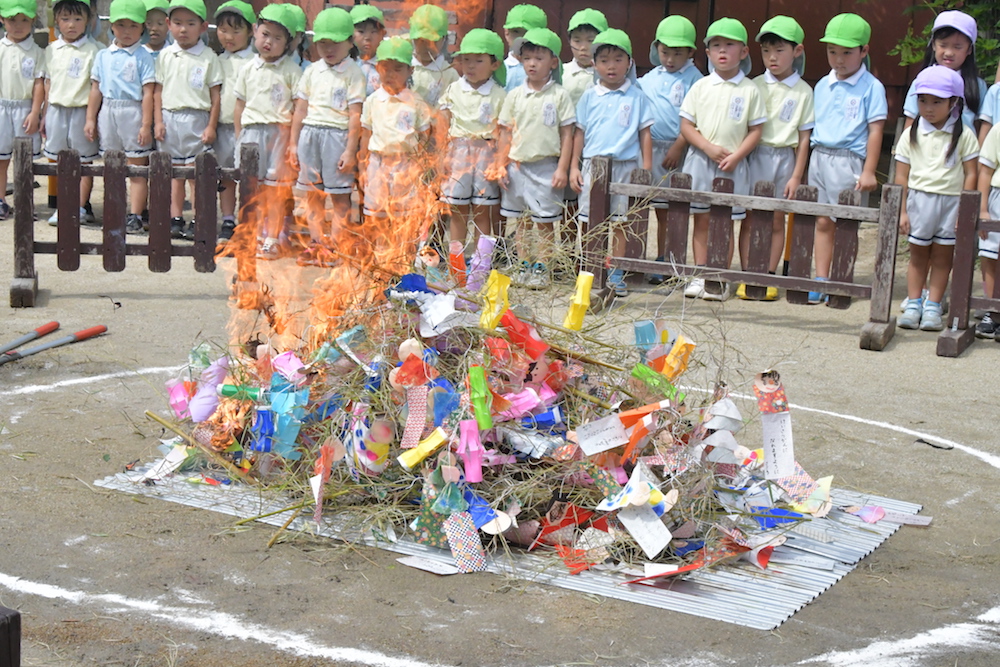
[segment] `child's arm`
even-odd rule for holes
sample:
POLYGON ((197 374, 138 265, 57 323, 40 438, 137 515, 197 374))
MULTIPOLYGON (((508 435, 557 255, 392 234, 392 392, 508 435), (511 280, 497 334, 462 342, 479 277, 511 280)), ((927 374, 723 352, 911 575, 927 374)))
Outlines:
POLYGON ((981 119, 980 118, 979 123, 978 141, 981 147, 984 142, 986 137, 990 130, 993 126, 993 124, 981 119))
POLYGON ((681 134, 685 141, 695 148, 702 151, 711 159, 718 164, 731 153, 723 147, 712 143, 705 139, 693 122, 686 118, 681 118, 681 134))
POLYGON ((342 173, 347 173, 352 171, 356 168, 359 149, 359 143, 361 131, 361 115, 362 103, 349 104, 349 123, 348 132, 345 149, 338 164, 338 170, 342 173))
POLYGON ((552 179, 552 186, 554 189, 565 188, 569 181, 568 177, 570 164, 574 151, 574 132, 575 126, 572 122, 560 127, 560 155, 558 165, 552 179))
POLYGON ((490 177, 497 181, 502 188, 506 189, 508 183, 507 168, 512 139, 512 132, 510 127, 498 124, 497 133, 497 148, 494 163, 491 168, 490 177))
POLYGON ((640 147, 643 169, 648 170, 646 171, 652 170, 652 141, 651 128, 647 127, 641 129, 639 133, 640 147))
POLYGON ((897 160, 896 168, 895 183, 902 187, 901 198, 901 206, 899 227, 901 234, 907 235, 910 230, 910 224, 906 204, 908 179, 910 168, 909 163, 901 162, 897 160))
POLYGON ((165 127, 163 122, 162 109, 162 85, 155 82, 153 92, 153 109, 154 131, 154 136, 157 141, 163 141, 165 138, 165 127))
POLYGON ((97 117, 102 104, 103 97, 100 91, 99 82, 92 80, 91 90, 90 90, 86 112, 86 118, 84 128, 84 134, 88 141, 94 141, 97 135, 97 117))
POLYGON ((757 146, 762 136, 764 124, 761 123, 748 128, 748 133, 735 152, 729 154, 718 162, 720 170, 727 172, 734 171, 740 162, 744 160, 757 146))
POLYGON ((211 101, 209 121, 207 126, 201 137, 202 144, 209 145, 214 143, 216 138, 218 121, 220 115, 221 105, 221 85, 210 86, 210 99, 211 101))
POLYGON ((792 199, 803 178, 808 160, 809 148, 811 134, 811 130, 800 130, 798 133, 799 142, 795 150, 795 163, 792 174, 787 183, 783 193, 784 199, 792 199))
POLYGON ((362 126, 361 129, 360 140, 358 152, 358 158, 361 164, 366 164, 369 156, 369 144, 372 132, 371 130, 362 126))
MULTIPOLYGON (((988 199, 990 192, 992 178, 995 170, 984 164, 980 163, 978 167, 978 189, 981 195, 980 218, 989 220, 991 217, 988 208, 988 199)), ((984 230, 979 232, 979 237, 985 240, 989 234, 984 230)))
MULTIPOLYGON (((862 191, 872 191, 877 187, 876 168, 880 157, 885 120, 879 120, 868 124, 868 139, 866 149, 866 156, 862 172, 855 189, 862 191)), ((907 167, 906 171, 908 175, 909 168, 907 167)), ((897 183, 898 181, 898 170, 897 172, 897 183)))
POLYGON ((680 164, 689 143, 680 135, 673 143, 665 155, 662 165, 665 169, 674 169, 680 164))
POLYGON ((245 108, 245 101, 236 97, 234 109, 234 131, 236 138, 241 134, 242 122, 242 114, 245 108))
POLYGON ((573 147, 571 168, 570 175, 570 186, 576 192, 581 193, 583 189, 583 175, 580 168, 585 138, 584 130, 580 127, 576 127, 573 140, 573 147))
POLYGON ((24 121, 23 128, 26 134, 32 135, 38 132, 40 128, 42 110, 46 95, 45 83, 43 78, 36 78, 33 85, 32 92, 32 104, 31 111, 28 116, 24 121))
POLYGON ((963 190, 976 190, 978 185, 977 180, 977 159, 971 159, 963 162, 963 171, 964 175, 963 190))
POLYGON ((144 146, 152 143, 153 109, 153 100, 155 85, 154 83, 148 83, 143 85, 142 89, 143 93, 142 102, 142 121, 138 136, 138 143, 144 146))
POLYGON ((297 154, 297 148, 304 119, 306 117, 308 109, 308 101, 303 99, 295 99, 294 102, 290 135, 287 151, 288 158, 292 166, 297 169, 299 164, 297 154))
POLYGON ((435 136, 436 145, 442 149, 448 144, 452 115, 449 109, 439 109, 434 118, 435 124, 433 130, 435 136))

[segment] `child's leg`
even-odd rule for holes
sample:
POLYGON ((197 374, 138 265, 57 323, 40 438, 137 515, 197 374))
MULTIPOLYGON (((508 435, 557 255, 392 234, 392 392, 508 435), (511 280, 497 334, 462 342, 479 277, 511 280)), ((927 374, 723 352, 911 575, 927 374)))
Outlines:
MULTIPOLYGON (((333 194, 329 196, 332 204, 333 217, 331 237, 338 230, 343 228, 350 222, 351 214, 351 194, 346 193, 342 194, 333 194)), ((325 209, 325 197, 320 205, 325 209)))
POLYGON ((183 206, 185 194, 185 189, 186 181, 183 179, 172 179, 171 184, 171 195, 170 214, 171 218, 183 217, 183 206))
POLYGON ((460 241, 464 247, 466 244, 468 233, 468 221, 471 216, 471 205, 452 205, 450 214, 449 233, 451 241, 460 241))
MULTIPOLYGON (((148 182, 146 178, 140 177, 130 177, 130 213, 140 216, 146 205, 148 194, 148 182)), ((143 157, 139 158, 127 158, 128 165, 143 166, 148 165, 148 157, 143 157)))
MULTIPOLYGON (((834 239, 835 223, 831 218, 824 216, 819 216, 816 220, 814 252, 816 277, 829 278, 830 268, 832 261, 834 239)), ((917 298, 919 298, 921 293, 918 289, 917 298)))
POLYGON ((555 224, 550 222, 540 223, 535 223, 538 236, 538 246, 535 254, 535 262, 550 265, 554 252, 555 224))
POLYGON ((236 188, 236 182, 231 180, 224 180, 222 183, 222 189, 219 196, 220 202, 220 207, 223 219, 231 218, 235 218, 236 204, 237 195, 236 188))
POLYGON ((781 263, 784 253, 786 222, 784 213, 776 211, 774 215, 772 227, 770 260, 768 269, 772 273, 776 273, 778 265, 781 263))
POLYGON ((310 186, 303 188, 300 183, 293 191, 293 195, 296 201, 296 215, 304 218, 308 227, 311 241, 318 244, 327 234, 325 215, 325 194, 315 186, 310 186))
POLYGON ((478 243, 478 238, 482 235, 493 236, 493 231, 497 220, 499 220, 499 205, 475 205, 472 210, 473 218, 475 225, 473 243, 478 243))
POLYGON ((93 185, 93 177, 81 177, 80 182, 81 187, 80 194, 80 206, 83 207, 90 201, 93 185))
POLYGON ((692 236, 692 247, 695 265, 700 266, 707 266, 709 213, 695 213, 692 236))
POLYGON ((946 291, 953 263, 954 245, 943 245, 934 243, 930 246, 929 261, 929 301, 940 304, 946 291))
POLYGON ((6 192, 6 188, 8 180, 8 168, 11 161, 10 159, 0 159, 0 201, 4 200, 6 192))
MULTIPOLYGON (((922 246, 909 243, 910 258, 907 273, 907 286, 908 298, 912 301, 920 301, 923 288, 926 283, 931 261, 931 246, 922 246)), ((819 270, 817 267, 817 275, 819 270)))
POLYGON ((980 256, 981 270, 982 274, 984 295, 988 298, 992 298, 994 292, 996 265, 998 260, 980 256))

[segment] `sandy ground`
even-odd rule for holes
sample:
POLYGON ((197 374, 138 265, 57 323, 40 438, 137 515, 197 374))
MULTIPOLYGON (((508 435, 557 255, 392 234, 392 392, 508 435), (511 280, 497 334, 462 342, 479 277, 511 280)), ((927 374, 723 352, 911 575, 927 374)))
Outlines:
MULTIPOLYGON (((147 369, 179 366, 196 341, 226 342, 226 275, 194 273, 189 260, 177 260, 170 274, 151 274, 137 257, 121 275, 103 273, 98 258, 85 258, 80 272, 60 273, 49 255, 37 259, 42 297, 36 309, 12 310, 4 305, 0 337, 4 341, 52 319, 68 331, 106 323, 109 335, 0 367, 0 603, 23 611, 25 665, 225 666, 394 664, 503 665, 995 665, 1000 645, 997 541, 1000 534, 1000 445, 989 433, 999 346, 979 341, 959 359, 936 358, 934 334, 900 331, 884 353, 860 351, 857 336, 869 310, 867 301, 846 310, 733 300, 715 305, 654 293, 635 294, 621 307, 641 318, 654 309, 694 334, 700 344, 694 385, 719 375, 741 391, 752 372, 779 363, 791 402, 829 412, 793 412, 797 457, 814 476, 834 474, 834 485, 924 504, 934 523, 929 529, 905 527, 844 579, 772 633, 481 574, 441 578, 397 565, 391 553, 301 538, 266 549, 270 526, 235 528, 231 517, 98 489, 91 482, 120 470, 129 460, 153 458, 161 429, 142 415, 146 409, 166 411, 163 383, 171 373, 147 369), (929 447, 900 427, 959 443, 951 451, 929 447)), ((13 275, 9 230, 0 246, 0 275, 13 275)), ((870 275, 871 232, 866 230, 858 274, 870 275)), ((39 237, 52 237, 51 228, 39 222, 39 237)))

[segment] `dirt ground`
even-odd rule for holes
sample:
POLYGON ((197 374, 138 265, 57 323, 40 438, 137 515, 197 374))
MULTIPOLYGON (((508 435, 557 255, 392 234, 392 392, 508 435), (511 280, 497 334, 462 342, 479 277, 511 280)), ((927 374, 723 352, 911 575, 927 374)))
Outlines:
MULTIPOLYGON (((998 657, 1000 446, 990 429, 999 345, 979 341, 959 359, 936 358, 934 334, 900 331, 884 353, 860 351, 857 337, 868 312, 868 301, 846 310, 733 300, 715 305, 652 292, 636 293, 619 308, 643 318, 653 309, 696 335, 701 368, 690 384, 704 383, 719 374, 741 392, 750 374, 777 363, 792 403, 824 411, 793 411, 797 458, 816 477, 833 473, 835 486, 921 503, 934 520, 930 528, 904 527, 844 579, 772 633, 481 574, 439 578, 398 565, 392 553, 302 538, 265 548, 273 527, 235 527, 232 517, 94 488, 92 483, 137 458, 152 459, 162 430, 142 413, 167 410, 163 383, 182 362, 201 339, 226 344, 226 274, 196 274, 189 260, 177 259, 170 274, 151 274, 136 256, 121 275, 104 273, 97 258, 84 258, 80 272, 60 273, 52 255, 37 258, 42 300, 35 309, 13 310, 4 305, 0 334, 4 341, 53 319, 67 332, 105 323, 108 336, 0 366, 0 603, 23 612, 25 665, 226 666, 395 664, 498 665, 883 665, 997 665, 998 657), (948 450, 932 447, 886 424, 947 439, 961 446, 948 450)), ((13 275, 9 230, 0 244, 0 276, 13 275)), ((870 275, 873 234, 866 229, 858 275, 870 275)), ((39 238, 53 237, 53 230, 39 221, 39 238)))

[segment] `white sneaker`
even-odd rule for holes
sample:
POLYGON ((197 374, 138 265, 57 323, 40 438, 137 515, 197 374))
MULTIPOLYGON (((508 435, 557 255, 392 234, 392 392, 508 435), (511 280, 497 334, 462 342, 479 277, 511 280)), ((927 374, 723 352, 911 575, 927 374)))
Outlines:
POLYGON ((544 289, 548 287, 550 282, 549 272, 543 263, 535 263, 528 274, 525 281, 525 286, 534 289, 544 289))
POLYGON ((705 281, 701 278, 693 278, 684 291, 684 296, 688 298, 705 298, 705 281))
POLYGON ((721 293, 717 294, 705 290, 702 298, 707 301, 716 301, 721 302, 727 300, 731 295, 731 285, 727 282, 722 282, 722 289, 721 293))
MULTIPOLYGON (((903 312, 907 309, 907 306, 909 302, 909 298, 905 297, 901 302, 900 307, 900 311, 903 312)), ((922 291, 921 300, 926 301, 929 295, 929 290, 925 289, 922 291)))
POLYGON ((58 226, 58 210, 54 210, 52 214, 48 219, 48 225, 54 227, 58 226))

